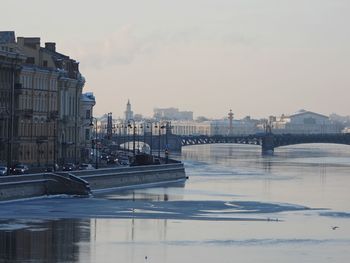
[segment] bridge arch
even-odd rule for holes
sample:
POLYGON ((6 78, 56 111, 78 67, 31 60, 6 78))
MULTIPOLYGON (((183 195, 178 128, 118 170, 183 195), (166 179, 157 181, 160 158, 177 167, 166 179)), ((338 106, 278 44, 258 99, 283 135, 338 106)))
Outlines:
POLYGON ((182 147, 193 145, 228 143, 254 145, 260 145, 263 153, 273 153, 275 148, 290 145, 316 143, 329 143, 350 145, 350 134, 284 134, 262 133, 257 133, 259 134, 234 136, 218 136, 220 135, 212 136, 203 135, 193 136, 182 136, 173 134, 157 136, 158 135, 148 136, 136 136, 134 139, 132 136, 116 137, 120 145, 125 142, 129 142, 129 149, 131 144, 134 140, 144 142, 150 146, 151 144, 153 152, 166 150, 167 149, 173 152, 180 152, 182 147))
POLYGON ((350 145, 350 134, 284 134, 277 134, 268 133, 264 134, 260 134, 241 136, 181 136, 181 145, 184 146, 192 145, 224 143, 250 144, 257 145, 261 145, 263 153, 273 153, 275 148, 284 146, 300 144, 321 143, 339 144, 350 145))
POLYGON ((324 134, 302 135, 298 135, 300 134, 294 135, 287 134, 285 135, 274 135, 273 137, 274 143, 274 148, 278 147, 291 145, 304 144, 313 144, 317 143, 330 144, 339 144, 350 145, 350 134, 324 134))

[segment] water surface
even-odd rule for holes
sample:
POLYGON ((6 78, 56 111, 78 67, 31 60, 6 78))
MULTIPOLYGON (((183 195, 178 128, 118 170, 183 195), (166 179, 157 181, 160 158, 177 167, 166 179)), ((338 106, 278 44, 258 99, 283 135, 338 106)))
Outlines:
POLYGON ((277 149, 274 156, 261 156, 259 147, 254 146, 222 144, 185 147, 181 157, 186 165, 186 173, 191 178, 184 183, 175 183, 160 187, 97 193, 92 198, 60 197, 4 203, 0 205, 0 262, 172 262, 331 262, 350 262, 350 146, 317 144, 282 147, 277 149))

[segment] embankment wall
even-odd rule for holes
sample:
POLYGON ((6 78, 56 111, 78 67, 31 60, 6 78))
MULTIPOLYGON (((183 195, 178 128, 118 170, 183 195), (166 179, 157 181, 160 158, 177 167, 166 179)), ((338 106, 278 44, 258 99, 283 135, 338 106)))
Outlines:
POLYGON ((173 163, 169 164, 129 167, 123 167, 67 172, 32 174, 24 175, 4 176, 0 177, 0 201, 20 199, 50 195, 64 194, 77 195, 88 195, 91 190, 97 190, 122 187, 129 186, 133 186, 145 184, 166 182, 186 179, 185 170, 182 163, 173 163))

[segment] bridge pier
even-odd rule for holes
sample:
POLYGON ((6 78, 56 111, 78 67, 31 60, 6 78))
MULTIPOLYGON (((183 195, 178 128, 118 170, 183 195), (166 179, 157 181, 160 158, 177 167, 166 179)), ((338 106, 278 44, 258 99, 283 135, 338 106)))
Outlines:
POLYGON ((172 152, 181 152, 182 147, 181 138, 182 137, 172 134, 168 136, 168 149, 172 152))
POLYGON ((262 139, 262 154, 265 155, 273 155, 275 146, 274 141, 274 135, 271 133, 267 133, 262 139))

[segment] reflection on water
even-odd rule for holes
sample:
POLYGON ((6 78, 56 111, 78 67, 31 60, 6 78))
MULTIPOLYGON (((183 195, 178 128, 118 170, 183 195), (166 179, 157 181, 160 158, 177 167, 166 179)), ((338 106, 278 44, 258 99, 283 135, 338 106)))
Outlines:
POLYGON ((182 196, 182 191, 173 191, 176 189, 180 190, 184 188, 186 181, 179 181, 175 182, 167 183, 165 187, 157 188, 150 188, 128 189, 121 190, 115 191, 108 191, 106 192, 102 191, 94 193, 94 197, 98 198, 102 198, 110 200, 114 200, 137 201, 135 200, 142 201, 160 201, 177 200, 181 200, 183 195, 182 196))
POLYGON ((79 220, 49 220, 45 221, 33 220, 2 220, 0 223, 0 256, 1 262, 21 262, 30 259, 34 262, 78 262, 79 258, 79 249, 78 242, 86 241, 90 242, 90 224, 89 220, 85 221, 79 220))
POLYGON ((169 184, 164 187, 143 188, 96 193, 93 198, 54 198, 1 204, 0 217, 0 262, 90 262, 154 262, 161 263, 196 262, 200 263, 221 262, 261 262, 350 262, 350 197, 349 193, 350 147, 338 145, 303 145, 277 148, 274 156, 262 156, 258 146, 240 145, 205 145, 184 148, 181 158, 185 161, 187 175, 191 178, 184 184, 169 184), (336 231, 331 228, 338 225, 336 231))

